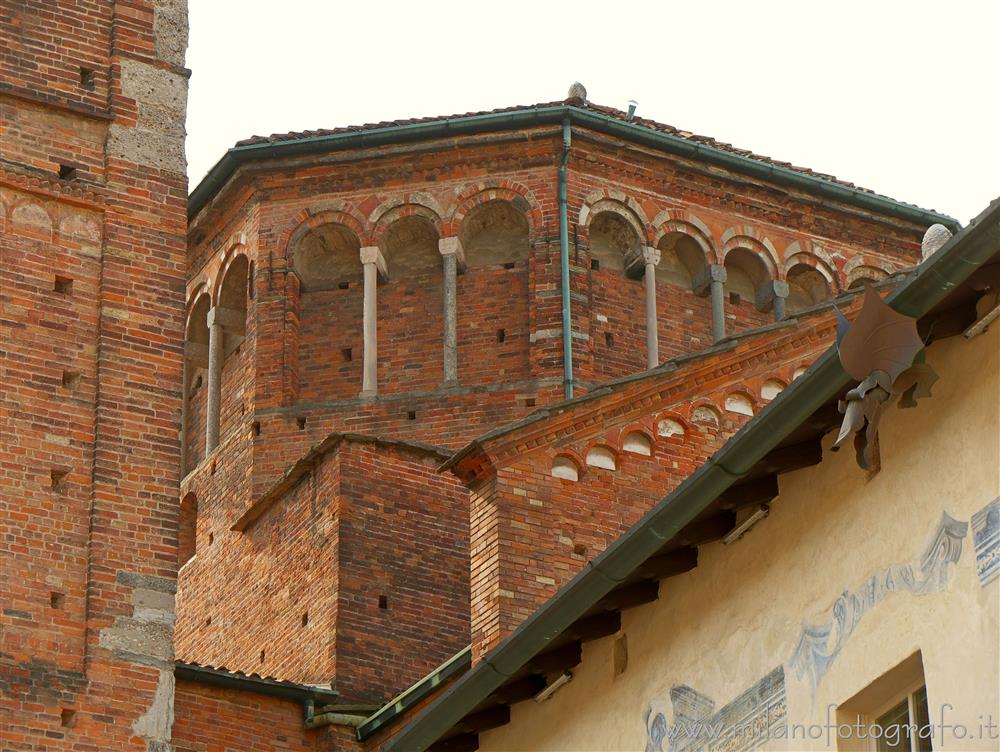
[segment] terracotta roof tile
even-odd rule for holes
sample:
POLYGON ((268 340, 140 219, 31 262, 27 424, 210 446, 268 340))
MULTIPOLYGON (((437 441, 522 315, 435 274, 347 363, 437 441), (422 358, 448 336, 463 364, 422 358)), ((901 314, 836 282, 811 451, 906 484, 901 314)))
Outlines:
MULTIPOLYGON (((627 113, 615 108, 574 99, 529 105, 523 105, 443 116, 404 119, 327 129, 319 129, 251 137, 237 142, 236 147, 289 141, 383 128, 444 121, 452 119, 524 111, 538 108, 570 105, 625 122, 629 122, 627 113)), ((676 136, 694 143, 707 146, 763 163, 785 168, 806 175, 875 195, 875 192, 828 174, 819 172, 784 161, 780 161, 709 137, 696 134, 651 119, 633 117, 630 122, 652 130, 676 136)))

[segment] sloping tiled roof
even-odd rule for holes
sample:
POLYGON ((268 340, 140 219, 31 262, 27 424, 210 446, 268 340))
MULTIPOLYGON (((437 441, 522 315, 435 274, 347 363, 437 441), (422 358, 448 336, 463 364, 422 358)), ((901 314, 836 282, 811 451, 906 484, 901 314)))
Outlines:
POLYGON ((267 136, 254 136, 237 142, 236 147, 276 143, 384 128, 423 124, 463 118, 528 111, 533 109, 562 107, 568 105, 671 135, 696 143, 764 163, 781 167, 867 193, 878 195, 873 191, 824 173, 770 158, 709 137, 696 134, 650 119, 635 117, 629 118, 627 113, 618 109, 578 99, 517 106, 442 116, 403 119, 326 129, 295 131, 267 136))

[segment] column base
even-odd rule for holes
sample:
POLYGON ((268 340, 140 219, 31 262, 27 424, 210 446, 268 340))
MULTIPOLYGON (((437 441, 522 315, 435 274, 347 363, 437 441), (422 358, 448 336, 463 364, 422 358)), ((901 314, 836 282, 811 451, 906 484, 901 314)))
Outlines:
POLYGON ((364 399, 373 399, 377 397, 377 390, 362 390, 359 394, 359 398, 364 399))

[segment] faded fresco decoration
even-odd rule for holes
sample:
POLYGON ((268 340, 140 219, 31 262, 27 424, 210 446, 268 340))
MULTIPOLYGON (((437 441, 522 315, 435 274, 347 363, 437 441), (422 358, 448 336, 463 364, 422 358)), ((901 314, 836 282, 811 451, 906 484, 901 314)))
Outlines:
POLYGON ((647 735, 646 752, 742 752, 757 749, 770 738, 785 737, 787 729, 784 672, 783 666, 779 666, 718 711, 715 710, 715 701, 687 685, 676 685, 670 690, 673 718, 673 723, 669 726, 663 712, 654 713, 652 707, 647 708, 645 720, 647 735))
POLYGON ((1000 498, 996 498, 973 516, 971 522, 976 555, 976 569, 980 582, 984 586, 1000 575, 1000 498))
POLYGON ((969 524, 955 520, 946 513, 942 513, 942 517, 931 541, 915 563, 891 566, 873 575, 854 591, 845 591, 836 601, 827 620, 823 624, 803 626, 799 640, 789 662, 799 679, 809 682, 814 697, 818 685, 849 639, 854 629, 863 617, 892 592, 910 592, 918 595, 945 590, 948 585, 952 567, 961 557, 963 541, 968 531, 969 524))

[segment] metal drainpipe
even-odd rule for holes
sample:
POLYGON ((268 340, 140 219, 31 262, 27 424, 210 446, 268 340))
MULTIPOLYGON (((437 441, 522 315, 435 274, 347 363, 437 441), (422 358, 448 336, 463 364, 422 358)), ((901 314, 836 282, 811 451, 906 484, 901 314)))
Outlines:
POLYGON ((565 399, 573 398, 573 371, 570 286, 567 194, 567 166, 571 141, 571 130, 570 121, 567 117, 562 123, 563 146, 558 174, 558 196, 559 204, 562 313, 564 380, 565 399))

